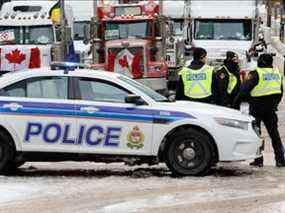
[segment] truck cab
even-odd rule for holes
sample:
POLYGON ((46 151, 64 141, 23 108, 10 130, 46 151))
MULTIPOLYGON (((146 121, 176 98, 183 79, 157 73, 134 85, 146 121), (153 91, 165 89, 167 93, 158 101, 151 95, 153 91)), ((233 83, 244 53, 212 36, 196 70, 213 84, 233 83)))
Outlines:
POLYGON ((160 22, 158 17, 159 11, 159 5, 152 1, 135 4, 103 4, 98 6, 97 15, 98 13, 97 34, 95 41, 95 47, 96 63, 92 65, 95 68, 101 68, 111 72, 115 72, 126 75, 158 91, 166 89, 166 82, 167 66, 162 56, 163 38, 160 29, 160 22))
MULTIPOLYGON (((3 4, 0 14, 0 35, 1 65, 0 70, 5 71, 16 71, 31 68, 38 68, 44 66, 49 66, 50 62, 55 58, 58 57, 58 51, 56 51, 56 45, 60 41, 59 34, 58 25, 51 21, 50 12, 57 2, 49 1, 14 1, 3 4)), ((69 24, 71 22, 70 9, 66 8, 66 12, 69 24)))
POLYGON ((207 51, 210 65, 219 66, 225 58, 226 51, 230 50, 238 53, 241 60, 241 68, 250 70, 253 65, 247 61, 247 52, 256 41, 256 34, 258 29, 257 18, 256 20, 257 14, 256 2, 253 0, 247 0, 245 1, 207 1, 207 4, 201 1, 191 1, 191 16, 192 20, 191 35, 192 47, 204 47, 207 51))

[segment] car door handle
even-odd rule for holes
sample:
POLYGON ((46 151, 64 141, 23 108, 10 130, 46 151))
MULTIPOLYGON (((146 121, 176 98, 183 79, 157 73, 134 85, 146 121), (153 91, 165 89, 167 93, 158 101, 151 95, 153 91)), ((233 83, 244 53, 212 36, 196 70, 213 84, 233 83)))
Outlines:
POLYGON ((82 107, 81 106, 80 111, 83 111, 89 113, 94 113, 100 110, 99 109, 99 108, 94 107, 90 106, 86 106, 88 107, 82 107))
POLYGON ((17 103, 8 103, 10 104, 5 104, 4 103, 3 108, 5 108, 8 109, 6 108, 13 110, 11 111, 16 111, 21 108, 23 108, 23 106, 17 103))

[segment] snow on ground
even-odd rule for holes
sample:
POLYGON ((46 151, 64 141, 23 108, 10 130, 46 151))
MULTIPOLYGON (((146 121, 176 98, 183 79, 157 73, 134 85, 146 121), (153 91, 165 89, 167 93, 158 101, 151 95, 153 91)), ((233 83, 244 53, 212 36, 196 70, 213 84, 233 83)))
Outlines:
POLYGON ((32 194, 37 194, 41 191, 44 190, 45 187, 39 186, 37 184, 31 183, 26 184, 26 183, 22 181, 17 183, 13 182, 7 182, 6 177, 0 177, 0 201, 1 203, 5 203, 11 201, 19 200, 20 199, 24 199, 28 196, 30 197, 34 195, 32 194))

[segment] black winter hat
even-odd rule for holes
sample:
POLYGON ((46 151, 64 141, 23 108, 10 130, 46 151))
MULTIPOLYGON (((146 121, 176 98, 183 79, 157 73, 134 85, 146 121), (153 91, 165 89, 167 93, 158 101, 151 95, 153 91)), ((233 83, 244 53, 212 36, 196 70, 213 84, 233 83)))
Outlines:
POLYGON ((238 57, 238 56, 235 52, 229 51, 227 51, 226 54, 226 60, 229 61, 233 59, 234 57, 238 57))
POLYGON ((207 51, 203 48, 200 48, 198 47, 194 49, 193 54, 193 58, 195 61, 199 61, 200 60, 207 55, 207 51))
POLYGON ((261 54, 258 59, 257 64, 258 62, 258 67, 272 67, 273 65, 273 56, 270 54, 261 54))

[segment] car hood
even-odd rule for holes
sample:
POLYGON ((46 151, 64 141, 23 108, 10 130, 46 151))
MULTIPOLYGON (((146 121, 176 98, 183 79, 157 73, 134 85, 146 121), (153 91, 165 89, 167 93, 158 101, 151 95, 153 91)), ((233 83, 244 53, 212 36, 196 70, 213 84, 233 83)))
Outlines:
POLYGON ((177 111, 186 113, 195 117, 203 116, 214 117, 221 117, 225 118, 241 120, 246 121, 252 121, 252 117, 248 115, 241 113, 240 111, 225 107, 217 106, 217 105, 201 103, 188 101, 175 101, 177 102, 161 103, 157 103, 157 106, 161 109, 169 111, 177 111))

